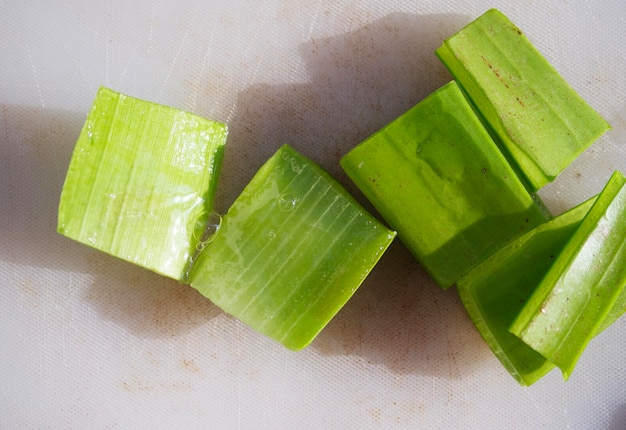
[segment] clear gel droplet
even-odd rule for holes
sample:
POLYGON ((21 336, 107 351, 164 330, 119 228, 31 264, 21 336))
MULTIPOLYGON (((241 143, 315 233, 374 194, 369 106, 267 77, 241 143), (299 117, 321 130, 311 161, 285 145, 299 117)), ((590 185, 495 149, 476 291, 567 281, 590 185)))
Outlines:
POLYGON ((194 233, 194 236, 198 241, 196 248, 198 251, 202 251, 205 247, 215 239, 220 228, 222 217, 218 214, 213 212, 208 215, 202 235, 198 238, 194 233))

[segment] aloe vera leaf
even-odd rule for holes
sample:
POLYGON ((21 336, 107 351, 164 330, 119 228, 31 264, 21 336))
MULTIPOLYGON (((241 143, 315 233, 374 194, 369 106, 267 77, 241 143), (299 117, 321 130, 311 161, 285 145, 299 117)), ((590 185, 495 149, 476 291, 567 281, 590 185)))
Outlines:
POLYGON ((61 195, 58 214, 58 231, 65 236, 174 279, 181 279, 201 237, 207 219, 213 208, 213 199, 227 133, 227 126, 179 110, 130 97, 107 88, 100 88, 75 146, 61 195))
POLYGON ((208 246, 200 253, 193 266, 190 276, 190 284, 221 308, 255 329, 294 350, 306 347, 355 292, 395 237, 395 233, 383 225, 365 210, 324 170, 289 146, 283 146, 263 165, 223 217, 218 231, 208 246))
POLYGON ((622 288, 621 292, 610 309, 606 316, 602 321, 596 330, 595 334, 597 335, 606 329, 626 313, 626 288, 622 288))
POLYGON ((442 288, 447 288, 508 242, 546 221, 547 215, 535 196, 529 194, 485 129, 454 81, 443 86, 411 109, 353 149, 341 159, 342 167, 426 270, 442 288))
POLYGON ((462 87, 497 136, 508 155, 514 160, 534 191, 551 181, 580 154, 611 127, 591 106, 584 101, 538 51, 520 29, 498 10, 491 9, 444 42, 436 53, 462 87))
POLYGON ((481 335, 499 360, 520 385, 531 385, 555 367, 541 355, 507 330, 511 324, 580 224, 595 200, 593 197, 587 201, 539 226, 513 241, 492 256, 458 282, 458 293, 470 317, 481 335))
POLYGON ((615 172, 601 193, 583 221, 510 327, 510 331, 561 369, 564 379, 568 379, 588 342, 604 327, 603 323, 618 301, 626 281, 626 180, 621 173, 615 172))

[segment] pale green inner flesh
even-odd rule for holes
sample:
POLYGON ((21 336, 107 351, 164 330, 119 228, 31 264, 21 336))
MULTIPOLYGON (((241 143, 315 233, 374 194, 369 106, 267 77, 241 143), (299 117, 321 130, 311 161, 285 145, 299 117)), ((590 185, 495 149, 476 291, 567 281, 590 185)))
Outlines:
POLYGON ((179 110, 126 96, 102 87, 98 93, 76 144, 61 196, 58 217, 58 230, 61 234, 115 256, 175 279, 181 279, 200 239, 207 218, 212 209, 215 183, 217 179, 227 133, 226 126, 179 110))
POLYGON ((626 204, 626 180, 619 172, 615 172, 582 222, 511 326, 510 331, 560 368, 567 379, 587 344, 596 333, 612 322, 623 308, 623 291, 626 280, 626 204))
POLYGON ((547 215, 520 181, 475 114, 455 82, 444 86, 344 156, 341 161, 343 168, 425 268, 441 287, 447 288, 511 240, 546 221, 547 215))
POLYGON ((577 94, 534 47, 522 32, 497 10, 492 9, 446 40, 436 52, 499 138, 505 149, 524 174, 533 190, 537 190, 552 180, 582 152, 611 127, 577 94))
POLYGON ((578 227, 595 199, 591 199, 525 234, 496 253, 458 282, 458 290, 462 301, 475 325, 489 346, 504 366, 521 385, 531 385, 555 366, 507 330, 543 278, 567 242, 578 227))
POLYGON ((323 170, 288 146, 283 146, 257 173, 225 215, 217 234, 195 261, 190 277, 190 284, 221 308, 255 329, 295 350, 305 348, 354 293, 396 235, 369 214, 333 179, 323 170))

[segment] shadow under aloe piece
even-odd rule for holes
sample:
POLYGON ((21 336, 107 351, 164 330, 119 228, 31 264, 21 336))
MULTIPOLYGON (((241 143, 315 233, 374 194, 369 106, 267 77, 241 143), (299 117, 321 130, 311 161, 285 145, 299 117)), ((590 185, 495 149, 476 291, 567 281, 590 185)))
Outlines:
POLYGON ((442 288, 449 287, 508 242, 546 221, 548 214, 536 196, 529 193, 489 135, 456 83, 453 81, 445 85, 346 154, 340 161, 343 168, 426 270, 442 288))
POLYGON ((133 98, 101 87, 76 144, 61 196, 57 230, 68 237, 120 258, 191 285, 222 308, 260 332, 295 350, 307 346, 355 292, 397 235, 378 221, 355 201, 342 186, 320 167, 288 146, 284 146, 262 167, 218 224, 214 225, 213 200, 227 132, 225 125, 168 107, 133 98), (207 237, 206 229, 215 231, 207 237))

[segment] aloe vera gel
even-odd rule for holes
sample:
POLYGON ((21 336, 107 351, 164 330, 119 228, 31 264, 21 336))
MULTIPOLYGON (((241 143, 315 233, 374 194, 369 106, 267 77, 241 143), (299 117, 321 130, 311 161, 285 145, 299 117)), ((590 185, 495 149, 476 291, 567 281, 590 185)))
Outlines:
POLYGON ((626 269, 623 176, 617 171, 597 199, 592 199, 553 219, 534 193, 552 180, 611 126, 571 88, 515 25, 499 11, 493 8, 444 41, 436 53, 455 78, 346 154, 340 164, 436 282, 444 289, 456 283, 462 300, 474 324, 502 364, 521 385, 531 385, 557 365, 567 379, 588 342, 623 314, 626 307, 626 269))
POLYGON ((314 163, 288 146, 283 146, 264 164, 223 217, 218 233, 202 252, 195 263, 190 278, 191 285, 223 309, 257 330, 295 350, 305 347, 321 330, 355 292, 395 237, 395 233, 384 226, 367 212, 327 173, 314 163))
POLYGON ((449 287, 509 241, 547 220, 545 210, 523 185, 474 112, 456 82, 452 81, 439 89, 345 155, 340 162, 343 168, 403 241, 416 258, 442 288, 449 287))
POLYGON ((227 133, 227 126, 182 111, 130 97, 102 87, 97 95, 74 150, 61 197, 57 230, 69 238, 193 286, 219 306, 256 329, 294 350, 305 347, 342 307, 362 283, 396 235, 362 208, 339 183, 320 167, 288 146, 283 146, 259 171, 223 218, 213 212, 213 201, 227 133))
POLYGON ((610 311, 615 307, 623 311, 622 292, 626 283, 626 178, 619 172, 615 172, 604 188, 578 228, 573 234, 510 327, 510 331, 561 369, 565 378, 568 378, 589 341, 619 314, 610 311))
POLYGON ((530 385, 557 366, 568 379, 588 342, 622 315, 626 307, 626 178, 617 171, 599 195, 553 219, 534 192, 551 181, 610 126, 571 88, 514 24, 493 8, 445 41, 436 53, 455 78, 345 154, 339 164, 386 221, 388 227, 371 215, 325 170, 287 144, 281 147, 256 173, 224 216, 214 214, 213 202, 227 134, 226 125, 171 108, 129 97, 108 89, 100 89, 76 145, 61 196, 57 231, 72 239, 190 285, 215 304, 254 329, 295 351, 306 347, 355 293, 397 235, 441 288, 456 285, 462 301, 476 327, 505 368, 521 385, 530 385))
POLYGON ((213 200, 227 134, 227 125, 205 119, 192 114, 125 95, 106 88, 100 88, 76 144, 61 195, 58 216, 58 231, 67 237, 174 279, 181 280, 200 240, 208 218, 213 209, 213 200))
POLYGON ((521 385, 531 385, 552 369, 554 365, 517 337, 507 330, 518 315, 588 212, 595 200, 591 199, 558 216, 528 232, 501 249, 459 281, 458 290, 461 299, 469 315, 480 333, 501 363, 521 385))

